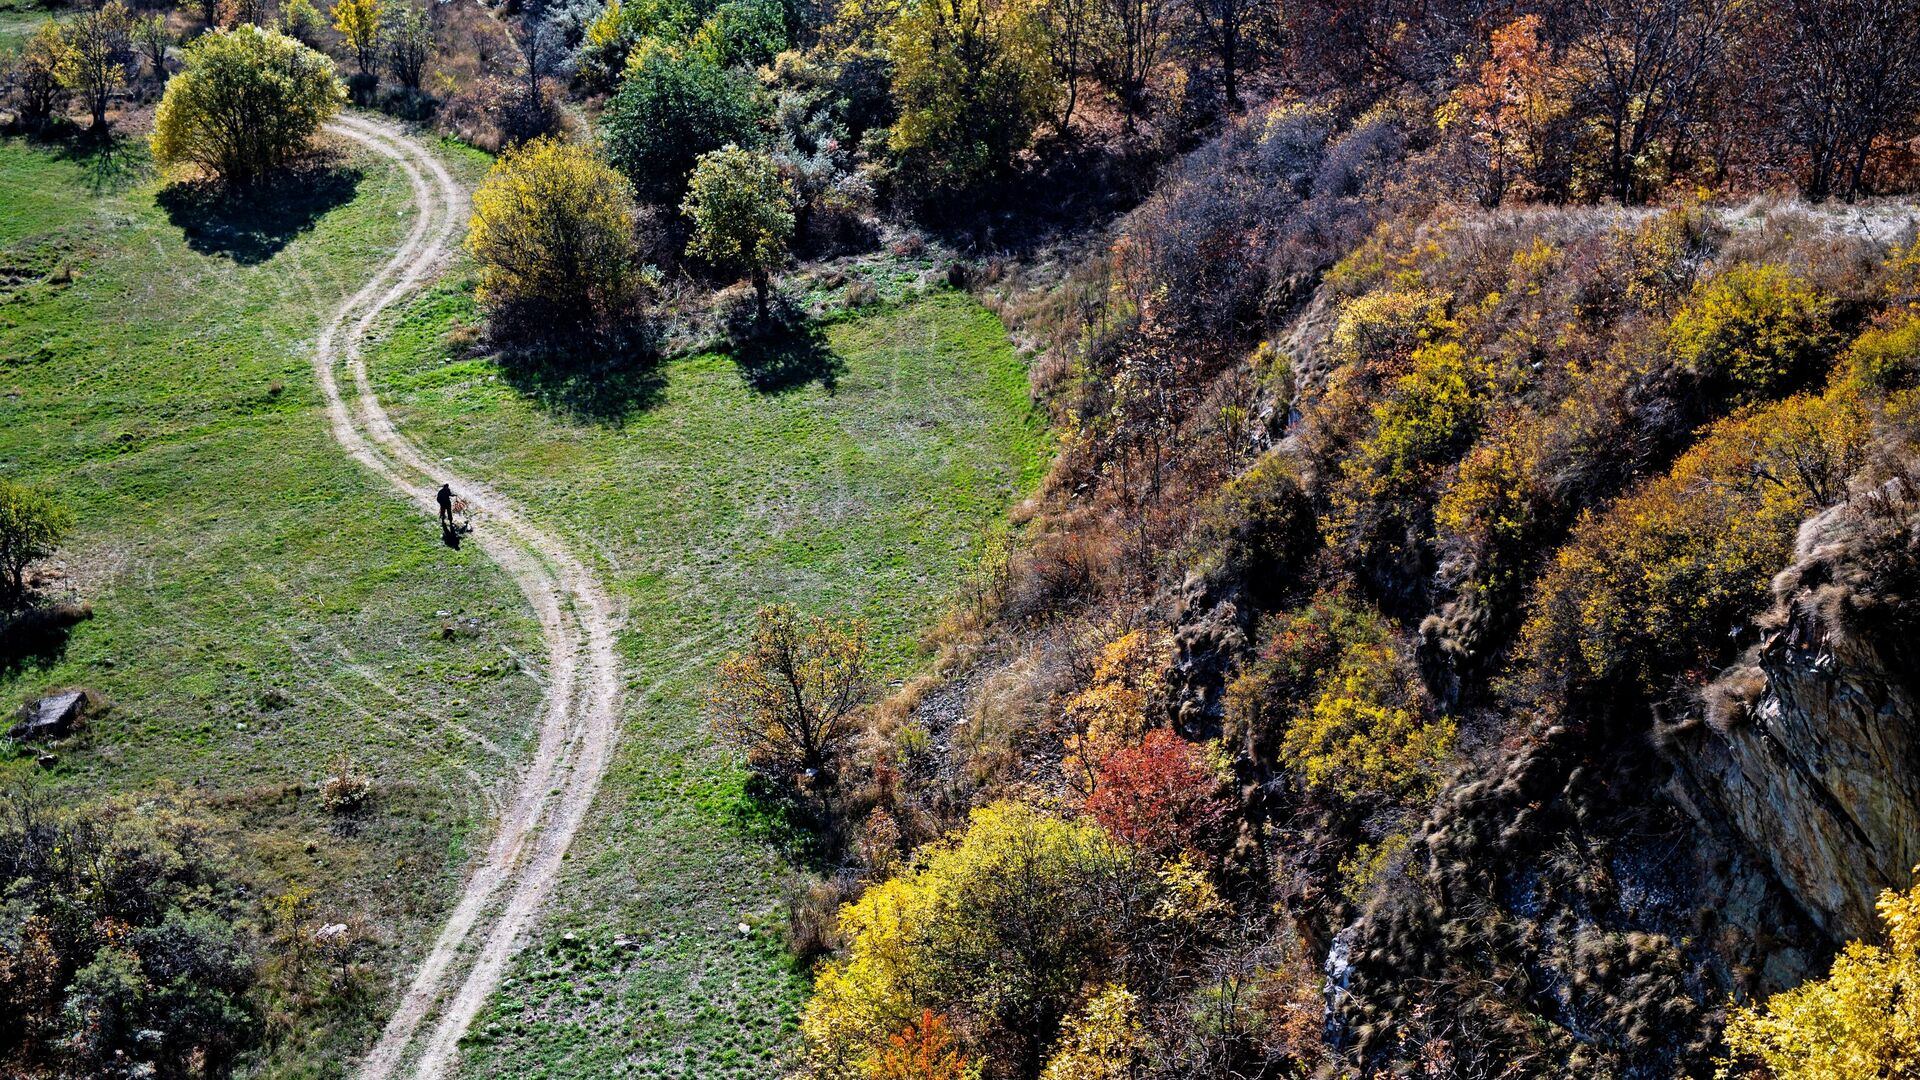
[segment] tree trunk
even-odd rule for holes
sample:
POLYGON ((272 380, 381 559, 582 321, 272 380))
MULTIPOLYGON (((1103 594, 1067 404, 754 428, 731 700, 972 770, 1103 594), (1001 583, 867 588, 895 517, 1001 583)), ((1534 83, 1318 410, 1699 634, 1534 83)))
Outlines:
POLYGON ((1849 204, 1855 201, 1860 192, 1865 167, 1872 148, 1872 141, 1870 137, 1863 140, 1851 164, 1845 198, 1849 204))
POLYGON ((765 270, 757 269, 752 274, 753 285, 756 291, 757 311, 757 323, 764 328, 768 320, 769 308, 770 276, 765 270))

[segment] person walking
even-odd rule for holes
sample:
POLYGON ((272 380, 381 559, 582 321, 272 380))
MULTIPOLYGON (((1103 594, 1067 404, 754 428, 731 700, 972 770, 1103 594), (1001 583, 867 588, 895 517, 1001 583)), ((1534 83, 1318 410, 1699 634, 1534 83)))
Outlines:
POLYGON ((453 512, 454 495, 449 483, 443 483, 436 495, 439 511, 440 522, 444 530, 453 531, 455 527, 453 512))

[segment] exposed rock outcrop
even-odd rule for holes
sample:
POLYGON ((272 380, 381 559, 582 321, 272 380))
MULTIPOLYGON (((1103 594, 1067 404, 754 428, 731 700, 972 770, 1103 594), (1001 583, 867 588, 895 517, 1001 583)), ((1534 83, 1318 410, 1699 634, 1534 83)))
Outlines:
POLYGON ((1834 508, 1803 526, 1795 563, 1774 581, 1775 605, 1765 622, 1765 636, 1745 663, 1726 673, 1706 695, 1707 724, 1687 746, 1686 767, 1740 835, 1768 860, 1779 879, 1818 926, 1836 942, 1878 935, 1874 901, 1882 889, 1907 885, 1920 854, 1920 707, 1908 592, 1916 574, 1916 512, 1903 486, 1834 508))

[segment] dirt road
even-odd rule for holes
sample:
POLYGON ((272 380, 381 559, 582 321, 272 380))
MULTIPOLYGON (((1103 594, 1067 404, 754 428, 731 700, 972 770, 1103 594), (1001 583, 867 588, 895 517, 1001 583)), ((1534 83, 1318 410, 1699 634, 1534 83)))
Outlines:
POLYGON ((506 965, 550 893, 569 843, 586 815, 618 734, 622 695, 614 609, 592 571, 559 537, 530 523, 512 502, 473 478, 455 475, 435 463, 395 428, 373 391, 362 351, 366 338, 383 312, 418 288, 449 254, 466 223, 467 199, 437 158, 397 128, 365 117, 341 115, 327 131, 394 160, 409 179, 418 218, 398 251, 362 289, 343 304, 319 337, 313 361, 334 437, 343 449, 433 520, 437 486, 445 481, 470 503, 478 526, 471 538, 514 579, 537 614, 549 652, 548 690, 538 722, 537 749, 501 815, 496 835, 381 1036, 358 1070, 362 1080, 444 1076, 455 1061, 459 1041, 500 980, 506 965))

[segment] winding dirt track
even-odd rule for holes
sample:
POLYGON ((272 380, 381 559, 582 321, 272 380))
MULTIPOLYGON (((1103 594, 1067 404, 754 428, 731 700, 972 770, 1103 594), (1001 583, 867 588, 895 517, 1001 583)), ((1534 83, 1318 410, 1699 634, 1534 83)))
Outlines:
POLYGON ((418 217, 398 251, 363 288, 342 305, 319 337, 313 360, 334 437, 344 450, 430 516, 436 513, 434 493, 443 480, 469 501, 480 524, 471 538, 512 577, 536 611, 549 651, 548 692, 542 705, 535 754, 501 815, 496 835, 380 1038, 359 1069, 362 1080, 408 1075, 429 1079, 445 1075, 456 1058, 459 1040, 501 979, 505 966, 550 893, 569 843, 587 813, 618 736, 622 683, 615 645, 616 613, 592 571, 558 537, 531 524, 512 502, 472 478, 449 474, 396 429, 372 390, 362 347, 381 314, 418 287, 448 254, 467 217, 465 196, 436 158, 396 128, 363 117, 343 115, 327 126, 331 133, 394 160, 409 179, 418 217))

